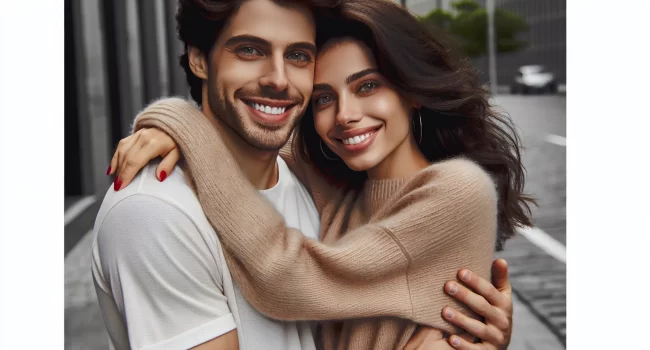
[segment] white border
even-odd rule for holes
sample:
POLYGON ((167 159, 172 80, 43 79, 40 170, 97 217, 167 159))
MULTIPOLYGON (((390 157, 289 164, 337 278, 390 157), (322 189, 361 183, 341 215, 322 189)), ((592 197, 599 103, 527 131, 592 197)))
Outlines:
MULTIPOLYGON (((632 349, 649 347, 645 335, 650 326, 647 313, 650 308, 650 237, 648 219, 650 215, 649 186, 650 115, 647 104, 650 94, 650 43, 643 34, 650 32, 648 17, 650 2, 643 0, 594 3, 590 1, 567 1, 568 100, 567 157, 567 213, 568 349, 632 349)), ((63 251, 63 1, 4 1, 0 13, 0 106, 0 279, 2 283, 0 290, 0 349, 40 348, 63 349, 63 251)))
POLYGON ((648 104, 650 97, 650 42, 645 34, 649 32, 650 1, 585 1, 569 0, 567 16, 567 72, 569 88, 567 94, 567 230, 567 313, 567 349, 649 349, 650 343, 645 336, 650 328, 650 236, 648 220, 650 216, 650 170, 650 116, 648 104))
POLYGON ((63 303, 64 231, 63 219, 64 149, 64 120, 63 116, 64 94, 64 1, 34 0, 30 1, 3 1, 0 13, 0 127, 0 349, 64 349, 63 303))

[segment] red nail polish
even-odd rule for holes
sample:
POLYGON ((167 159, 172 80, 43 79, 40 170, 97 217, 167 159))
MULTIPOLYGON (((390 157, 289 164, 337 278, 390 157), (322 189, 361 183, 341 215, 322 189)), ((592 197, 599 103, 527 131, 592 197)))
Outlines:
POLYGON ((116 177, 114 181, 114 191, 118 191, 120 189, 123 182, 116 177))
POLYGON ((166 179, 167 175, 165 171, 161 171, 160 176, 160 182, 162 182, 166 179))
POLYGON ((112 169, 113 168, 109 165, 108 169, 107 170, 106 175, 109 175, 112 169))

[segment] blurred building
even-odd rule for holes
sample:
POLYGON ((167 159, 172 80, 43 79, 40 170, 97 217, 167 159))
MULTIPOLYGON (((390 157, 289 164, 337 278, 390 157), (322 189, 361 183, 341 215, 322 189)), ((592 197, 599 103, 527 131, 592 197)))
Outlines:
MULTIPOLYGON (((542 65, 555 74, 558 82, 562 84, 566 84, 566 0, 494 0, 496 7, 511 11, 523 17, 529 25, 529 32, 521 34, 521 39, 528 43, 528 47, 518 52, 509 54, 499 54, 497 58, 497 81, 499 85, 507 85, 511 83, 519 67, 525 65, 542 65)), ((441 8, 447 11, 452 11, 452 3, 457 0, 407 0, 406 5, 412 13, 422 16, 437 8, 441 8)), ((487 57, 479 57, 472 60, 474 65, 481 71, 483 80, 487 82, 488 62, 487 57)), ((488 0, 476 0, 483 8, 488 0)))
POLYGON ((183 73, 177 62, 182 49, 175 33, 176 0, 156 1, 122 0, 65 0, 65 234, 65 250, 66 254, 86 232, 92 228, 97 210, 111 180, 106 174, 112 152, 119 139, 128 134, 134 117, 141 108, 158 97, 169 95, 188 95, 183 73))
MULTIPOLYGON (((528 46, 519 52, 506 54, 499 54, 497 60, 497 80, 499 85, 507 85, 513 80, 519 67, 525 65, 542 65, 555 74, 557 81, 561 84, 566 84, 566 0, 495 0, 495 6, 515 13, 523 17, 529 25, 529 31, 521 35, 521 39, 527 42, 528 46)), ((475 65, 484 72, 487 72, 487 57, 481 57, 474 60, 475 65)), ((477 0, 481 6, 485 6, 487 0, 477 0)), ((487 74, 483 77, 487 82, 487 74)))
MULTIPOLYGON (((408 9, 414 14, 422 16, 427 14, 432 10, 437 8, 441 8, 446 11, 451 11, 452 9, 451 3, 456 0, 407 0, 406 3, 408 9)), ((399 0, 395 2, 399 2, 399 0)))

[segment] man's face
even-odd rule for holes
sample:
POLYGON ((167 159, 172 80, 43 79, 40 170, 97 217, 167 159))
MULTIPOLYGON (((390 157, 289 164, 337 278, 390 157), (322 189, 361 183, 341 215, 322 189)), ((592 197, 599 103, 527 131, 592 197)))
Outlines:
POLYGON ((313 84, 315 52, 315 25, 311 14, 307 8, 293 5, 279 5, 269 0, 249 0, 244 2, 221 34, 208 57, 208 74, 207 89, 209 106, 214 114, 248 144, 258 149, 271 151, 280 149, 287 141, 309 102, 313 84))

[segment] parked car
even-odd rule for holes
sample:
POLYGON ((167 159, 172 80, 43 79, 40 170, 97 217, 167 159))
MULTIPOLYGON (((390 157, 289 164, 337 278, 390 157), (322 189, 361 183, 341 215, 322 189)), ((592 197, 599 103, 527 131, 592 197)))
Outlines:
POLYGON ((558 87, 555 75, 547 70, 542 65, 527 65, 519 68, 518 72, 511 85, 510 90, 512 94, 545 93, 557 93, 558 87))

